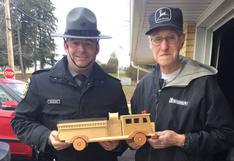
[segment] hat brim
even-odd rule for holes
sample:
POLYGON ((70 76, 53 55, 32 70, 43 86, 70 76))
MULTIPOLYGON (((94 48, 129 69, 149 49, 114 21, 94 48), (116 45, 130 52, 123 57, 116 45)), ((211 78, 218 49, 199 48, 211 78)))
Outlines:
POLYGON ((183 31, 183 29, 182 28, 177 26, 178 25, 169 24, 171 25, 167 24, 160 24, 162 25, 157 25, 148 30, 145 34, 145 35, 149 35, 155 30, 159 29, 163 27, 168 27, 171 28, 169 27, 174 28, 179 31, 183 31))
POLYGON ((82 39, 109 39, 113 37, 105 35, 91 36, 78 36, 72 35, 64 34, 54 33, 56 34, 51 34, 52 37, 58 37, 67 38, 82 39))

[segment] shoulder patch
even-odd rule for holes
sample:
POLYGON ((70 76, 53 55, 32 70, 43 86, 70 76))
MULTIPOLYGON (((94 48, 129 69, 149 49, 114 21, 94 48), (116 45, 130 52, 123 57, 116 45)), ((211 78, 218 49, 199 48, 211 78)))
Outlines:
POLYGON ((49 71, 51 69, 47 68, 49 69, 44 69, 38 70, 32 73, 32 75, 38 74, 49 71))

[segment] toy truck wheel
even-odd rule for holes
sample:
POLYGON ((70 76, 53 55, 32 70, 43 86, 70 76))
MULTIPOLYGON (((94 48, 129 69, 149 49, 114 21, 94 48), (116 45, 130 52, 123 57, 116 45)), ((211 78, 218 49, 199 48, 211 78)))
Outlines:
POLYGON ((81 151, 86 148, 87 144, 85 140, 81 138, 76 138, 73 143, 73 147, 78 151, 81 151))
POLYGON ((136 145, 141 146, 145 144, 146 142, 146 137, 144 133, 136 133, 133 139, 133 141, 134 141, 136 145))

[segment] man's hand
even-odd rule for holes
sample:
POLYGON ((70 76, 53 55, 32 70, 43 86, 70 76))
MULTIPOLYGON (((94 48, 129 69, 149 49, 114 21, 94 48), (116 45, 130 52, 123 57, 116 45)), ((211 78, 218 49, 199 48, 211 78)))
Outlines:
POLYGON ((171 130, 166 130, 164 131, 158 132, 157 131, 156 136, 154 136, 148 139, 149 144, 155 149, 160 149, 169 147, 173 146, 177 146, 182 147, 184 144, 185 140, 185 136, 183 134, 179 134, 171 130))
POLYGON ((62 150, 67 148, 68 147, 72 145, 69 143, 63 142, 58 139, 58 131, 55 131, 55 130, 51 132, 48 139, 49 144, 51 144, 54 148, 54 149, 58 150, 62 150))
POLYGON ((118 146, 120 142, 118 141, 106 141, 102 142, 99 142, 99 143, 105 150, 110 151, 111 151, 118 147, 118 146))

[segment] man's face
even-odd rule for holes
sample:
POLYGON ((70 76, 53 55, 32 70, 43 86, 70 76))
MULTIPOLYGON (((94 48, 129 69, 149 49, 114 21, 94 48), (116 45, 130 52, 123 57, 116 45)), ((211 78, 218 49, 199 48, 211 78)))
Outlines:
POLYGON ((184 35, 172 29, 168 28, 164 28, 157 30, 150 35, 149 37, 149 41, 150 47, 153 53, 154 59, 161 67, 170 68, 176 67, 179 61, 179 52, 183 45, 184 39, 184 35))
POLYGON ((76 71, 80 72, 89 70, 91 68, 95 61, 97 53, 99 52, 99 44, 97 40, 95 39, 69 39, 65 41, 64 46, 65 49, 68 55, 67 57, 69 66, 73 68, 76 71))

